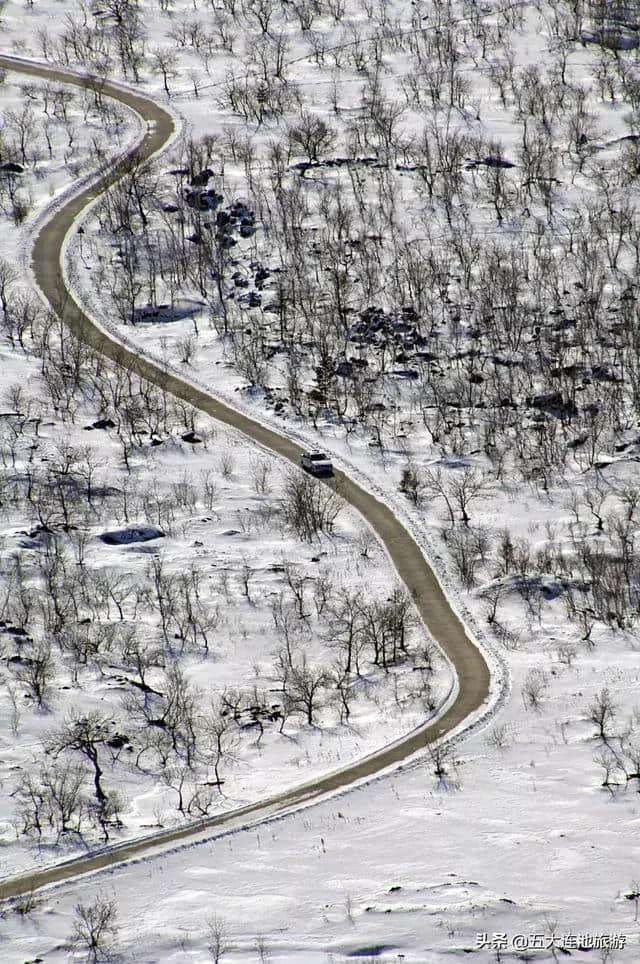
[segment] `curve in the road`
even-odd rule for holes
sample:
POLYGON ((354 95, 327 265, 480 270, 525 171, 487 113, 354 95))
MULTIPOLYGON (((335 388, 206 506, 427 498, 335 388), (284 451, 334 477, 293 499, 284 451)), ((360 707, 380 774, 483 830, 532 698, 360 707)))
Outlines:
MULTIPOLYGON (((211 829, 229 827, 281 813, 372 776, 404 760, 457 727, 489 699, 490 675, 487 663, 449 603, 435 575, 414 539, 388 507, 339 470, 335 477, 341 496, 357 509, 378 534, 410 594, 425 625, 454 665, 458 679, 458 694, 440 717, 429 722, 401 739, 331 773, 246 806, 167 831, 0 882, 0 900, 131 859, 211 829)), ((84 208, 123 175, 134 157, 144 162, 165 146, 175 132, 172 116, 152 100, 108 82, 98 81, 61 69, 0 55, 0 68, 80 87, 95 89, 134 110, 147 124, 145 136, 94 183, 67 202, 43 225, 33 245, 32 260, 36 282, 53 308, 79 339, 116 363, 132 369, 158 386, 298 465, 302 449, 293 441, 239 412, 181 378, 129 350, 88 318, 66 288, 61 259, 65 237, 84 208)))

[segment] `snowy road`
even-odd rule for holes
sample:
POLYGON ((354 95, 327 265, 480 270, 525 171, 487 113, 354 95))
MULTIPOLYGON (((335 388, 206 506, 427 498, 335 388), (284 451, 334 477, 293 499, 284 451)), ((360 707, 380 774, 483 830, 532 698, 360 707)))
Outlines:
MULTIPOLYGON (((340 769, 253 804, 188 825, 129 842, 28 875, 7 879, 0 883, 0 899, 71 878, 156 851, 188 838, 253 824, 369 778, 402 761, 460 725, 489 698, 490 674, 486 661, 450 605, 437 578, 414 539, 390 509, 345 474, 337 470, 334 482, 343 498, 353 505, 375 530, 412 597, 424 623, 453 664, 459 680, 457 694, 437 720, 433 720, 394 743, 340 769)), ((0 68, 61 83, 97 89, 135 111, 146 123, 146 134, 104 173, 52 214, 38 233, 32 252, 33 269, 39 289, 73 332, 96 351, 139 374, 155 384, 297 465, 302 449, 293 441, 239 412, 180 377, 132 351, 86 316, 66 287, 62 265, 62 251, 67 234, 86 206, 122 176, 133 156, 145 161, 168 144, 175 130, 172 115, 150 99, 103 80, 98 81, 64 70, 0 55, 0 68)))

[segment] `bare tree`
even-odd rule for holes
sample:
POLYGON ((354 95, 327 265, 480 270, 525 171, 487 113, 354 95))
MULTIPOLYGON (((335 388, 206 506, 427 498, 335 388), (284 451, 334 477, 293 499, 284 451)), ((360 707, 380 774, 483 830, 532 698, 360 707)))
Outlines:
POLYGON ((288 475, 285 484, 285 496, 283 510, 285 518, 303 540, 311 542, 320 532, 331 532, 337 517, 343 506, 343 501, 333 489, 316 480, 295 472, 288 475))
POLYGON ((350 674, 355 670, 359 675, 359 660, 360 650, 363 643, 363 609, 361 596, 359 592, 353 592, 343 588, 338 594, 337 598, 329 603, 329 623, 330 637, 332 644, 338 648, 340 655, 340 661, 343 666, 345 674, 350 674))
POLYGON ((267 494, 269 491, 269 479, 272 469, 272 464, 264 459, 260 458, 254 460, 251 466, 252 476, 252 480, 255 491, 259 494, 267 494))
POLYGON ((72 935, 72 944, 87 953, 87 960, 93 964, 107 959, 111 953, 118 934, 117 911, 115 901, 99 894, 89 903, 78 902, 75 907, 75 917, 72 935))
POLYGON ((419 469, 410 460, 406 467, 403 469, 399 488, 402 493, 408 496, 414 505, 419 505, 423 483, 419 469))
POLYGON ((39 760, 36 766, 23 771, 12 794, 16 802, 20 832, 31 835, 35 833, 40 837, 49 829, 55 830, 57 844, 62 834, 72 832, 77 833, 81 832, 83 819, 88 814, 83 789, 87 773, 83 766, 72 762, 57 762, 52 766, 44 765, 39 760))
POLYGON ((155 47, 151 53, 151 61, 153 70, 161 74, 163 80, 163 84, 167 97, 171 97, 168 83, 169 79, 174 77, 178 74, 175 69, 175 51, 160 47, 155 47))
POLYGON ((618 782, 615 779, 616 772, 619 772, 619 761, 615 754, 606 750, 594 757, 594 762, 603 769, 602 785, 612 791, 612 787, 618 782))
MULTIPOLYGON (((202 756, 214 770, 216 784, 218 791, 222 794, 222 782, 221 769, 224 759, 233 760, 233 751, 235 743, 230 727, 232 720, 228 710, 217 704, 212 703, 208 712, 205 716, 203 723, 203 739, 201 749, 202 756)), ((223 695, 222 703, 226 702, 223 695)))
POLYGON ((207 948, 215 964, 219 964, 227 954, 231 947, 228 937, 228 926, 224 918, 214 916, 207 921, 207 948))
POLYGON ((19 674, 19 679, 28 686, 31 694, 36 701, 38 706, 42 707, 51 689, 52 682, 56 679, 56 661, 52 651, 50 640, 46 639, 39 642, 34 645, 31 655, 25 657, 25 664, 19 674))
POLYGON ((302 111, 298 124, 289 129, 289 139, 293 148, 299 147, 310 161, 317 161, 320 155, 331 150, 336 140, 336 133, 324 120, 316 115, 307 111, 302 111))
POLYGON ((6 316, 9 306, 9 294, 12 288, 19 276, 17 271, 14 267, 4 260, 0 259, 0 307, 6 316))
POLYGON ((522 695, 525 706, 537 710, 540 708, 541 701, 547 688, 548 682, 546 675, 543 671, 533 669, 527 674, 522 687, 522 695))
POLYGON ((65 750, 75 750, 85 757, 93 766, 95 795, 99 805, 104 805, 108 798, 102 784, 103 772, 99 756, 99 748, 107 741, 109 734, 109 719, 96 711, 92 711, 86 714, 74 711, 60 728, 49 735, 45 743, 45 749, 55 757, 65 750))
POLYGON ((304 712, 308 725, 313 725, 315 715, 323 704, 325 691, 330 681, 328 675, 324 669, 310 666, 304 654, 300 663, 289 663, 281 660, 279 667, 276 671, 284 693, 293 708, 304 712))
POLYGON ((617 711, 617 707, 607 687, 604 687, 594 698, 587 708, 587 717, 597 728, 597 735, 606 742, 609 730, 615 719, 617 711))
POLYGON ((433 769, 434 774, 439 780, 443 780, 448 774, 451 768, 455 763, 453 748, 447 743, 431 744, 427 749, 429 761, 433 769))

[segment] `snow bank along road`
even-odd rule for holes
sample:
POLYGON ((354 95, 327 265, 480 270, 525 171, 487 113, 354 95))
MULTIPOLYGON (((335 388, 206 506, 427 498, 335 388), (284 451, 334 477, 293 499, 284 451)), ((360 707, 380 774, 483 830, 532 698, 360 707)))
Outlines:
MULTIPOLYGON (((438 719, 431 721, 397 741, 338 770, 265 799, 197 822, 110 848, 19 877, 7 878, 0 882, 0 900, 122 862, 215 828, 230 829, 278 814, 373 775, 404 759, 455 728, 488 699, 490 676, 486 662, 448 602, 437 579, 411 535, 387 506, 338 470, 334 479, 342 497, 357 509, 381 538, 399 575, 413 597, 421 618, 456 668, 459 686, 456 698, 438 719)), ((150 99, 110 83, 75 74, 70 71, 0 55, 0 68, 57 82, 98 90, 135 111, 147 123, 145 136, 91 184, 58 209, 42 227, 33 245, 32 262, 37 285, 74 334, 106 357, 133 370, 170 393, 242 433, 297 465, 302 451, 293 441, 239 412, 119 343, 116 339, 102 330, 84 314, 66 287, 62 267, 62 248, 67 234, 84 208, 124 174, 133 157, 143 162, 164 147, 174 134, 174 124, 170 114, 150 99)))

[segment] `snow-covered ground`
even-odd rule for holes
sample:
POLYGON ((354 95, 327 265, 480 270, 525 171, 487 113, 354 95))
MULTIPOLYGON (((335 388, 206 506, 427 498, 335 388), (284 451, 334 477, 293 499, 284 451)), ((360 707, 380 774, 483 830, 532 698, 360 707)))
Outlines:
MULTIPOLYGON (((492 723, 456 745, 440 780, 428 758, 325 804, 54 891, 28 915, 7 912, 2 959, 67 960, 75 903, 99 892, 117 902, 120 926, 117 948, 125 961, 207 961, 207 921, 224 918, 230 947, 225 961, 319 961, 363 959, 439 962, 450 960, 560 960, 634 961, 639 955, 637 840, 640 800, 633 764, 640 710, 637 628, 633 619, 622 630, 580 611, 579 571, 569 580, 554 561, 532 576, 524 558, 574 552, 575 544, 604 542, 598 515, 624 516, 622 493, 635 487, 635 450, 615 453, 612 439, 603 435, 590 460, 572 448, 562 469, 525 480, 509 450, 500 471, 469 443, 483 418, 478 408, 462 433, 461 457, 441 454, 411 381, 387 375, 375 388, 394 413, 353 429, 336 416, 278 401, 290 396, 291 371, 281 354, 270 357, 263 380, 275 393, 252 387, 215 310, 123 325, 101 295, 112 264, 107 235, 90 216, 68 249, 68 275, 99 319, 238 407, 326 449, 391 503, 417 534, 452 597, 497 650, 510 676, 509 697, 492 723), (482 492, 468 507, 474 531, 487 533, 489 549, 476 548, 470 592, 463 587, 443 502, 425 496, 415 505, 397 490, 407 466, 423 471, 437 463, 448 478, 466 466, 488 473, 482 492), (603 739, 588 716, 605 689, 614 708, 603 739), (588 935, 625 935, 626 947, 587 949, 588 935), (504 555, 504 529, 525 573, 516 579, 504 555), (495 600, 495 635, 485 619, 495 600), (605 474, 593 467, 599 457, 610 463, 605 474), (544 949, 555 932, 557 947, 544 949)), ((238 520, 257 497, 246 481, 254 454, 220 431, 195 461, 219 472, 219 445, 238 454, 232 480, 222 481, 216 524, 195 523, 166 541, 170 566, 181 568, 198 540, 201 564, 232 571, 230 613, 218 643, 227 655, 222 674, 219 662, 187 660, 198 685, 236 685, 263 677, 254 651, 271 618, 266 603, 274 579, 265 571, 284 557, 312 572, 311 553, 267 528, 243 532, 238 520), (255 593, 262 623, 241 592, 242 566, 260 553, 255 593)), ((284 129, 296 106, 286 102, 282 121, 257 123, 230 110, 230 75, 240 74, 244 56, 262 32, 248 15, 245 33, 214 52, 175 39, 188 22, 223 23, 230 5, 212 12, 177 3, 163 10, 143 3, 148 50, 177 45, 165 80, 188 135, 215 137, 212 185, 223 195, 223 207, 251 195, 246 171, 259 182, 270 140, 284 129), (248 130, 258 158, 252 167, 239 140, 248 130)), ((340 130, 335 153, 347 152, 348 116, 356 110, 363 73, 357 54, 383 6, 349 3, 342 19, 320 14, 309 33, 286 11, 276 13, 277 28, 287 34, 288 85, 340 130), (313 60, 307 50, 324 33, 327 45, 352 52, 313 60)), ((271 734, 249 748, 224 779, 235 780, 225 806, 308 776, 413 726, 420 717, 415 707, 398 716, 386 713, 384 698, 359 707, 358 731, 346 733, 332 723, 296 733, 293 747, 271 734)), ((558 50, 567 49, 567 75, 587 88, 588 137, 605 169, 619 166, 616 141, 630 130, 625 98, 607 96, 607 63, 601 48, 552 35, 556 4, 522 4, 524 20, 487 16, 509 34, 516 68, 540 64, 559 70, 558 50)), ((468 61, 463 71, 472 84, 455 122, 465 133, 499 141, 502 157, 518 158, 522 129, 482 70, 468 61)), ((339 538, 328 543, 328 563, 376 596, 392 579, 380 550, 359 556, 356 520, 344 513, 339 538)), ((28 56, 44 56, 42 27, 54 40, 63 30, 44 4, 25 8, 11 0, 0 11, 9 46, 28 56)), ((489 182, 473 215, 477 234, 486 243, 533 236, 537 218, 518 213, 497 224, 489 182)), ((408 171, 398 171, 395 197, 408 238, 419 238, 432 216, 434 230, 446 231, 408 171)), ((273 276, 257 288, 255 261, 274 267, 277 257, 258 231, 234 247, 235 269, 266 305, 278 287, 273 276)), ((389 31, 416 29, 416 17, 474 20, 476 4, 391 3, 389 31)), ((555 203, 566 212, 596 200, 593 182, 558 155, 555 203)), ((172 791, 138 792, 118 773, 130 800, 126 831, 157 820, 172 791)), ((41 160, 28 188, 35 207, 63 185, 65 129, 60 126, 55 173, 41 160)), ((301 183, 311 227, 321 199, 344 175, 309 169, 301 183)), ((183 182, 166 171, 182 162, 179 151, 157 167, 160 203, 176 203, 183 182)), ((403 61, 387 53, 383 84, 400 99, 403 61)), ((142 71, 142 87, 164 98, 161 59, 142 71)), ((195 456, 174 445, 166 480, 175 480, 195 456)), ((3 864, 8 875, 21 861, 6 824, 3 864)), ((125 555, 132 574, 145 558, 126 550, 100 547, 91 553, 125 555)), ((244 307, 234 317, 271 326, 270 313, 244 307)), ((0 98, 14 110, 25 100, 15 86, 3 85, 0 98)), ((4 258, 20 248, 25 228, 4 236, 4 258)), ((187 284, 177 304, 191 306, 205 296, 187 284)), ((157 454, 143 468, 150 475, 167 465, 157 454)), ((3 346, 3 362, 20 367, 25 361, 3 346)), ((314 373, 301 361, 301 381, 308 390, 314 373)), ((156 303, 175 298, 160 283, 156 303)), ((8 737, 4 761, 16 760, 8 737)), ((410 132, 416 117, 409 112, 402 120, 410 132)), ((634 51, 620 56, 635 70, 634 51)), ((597 399, 598 382, 586 391, 597 399)))
MULTIPOLYGON (((25 810, 15 792, 22 776, 47 764, 38 741, 46 741, 72 712, 95 712, 108 721, 108 745, 102 741, 104 784, 121 798, 120 815, 124 826, 115 839, 176 822, 181 790, 187 818, 226 809, 346 763, 416 727, 444 701, 452 685, 450 672, 434 652, 434 673, 414 672, 421 659, 376 670, 361 650, 361 678, 348 692, 348 717, 327 679, 310 727, 294 710, 282 720, 277 655, 283 649, 330 673, 339 661, 337 611, 347 598, 379 603, 391 596, 396 582, 387 557, 354 512, 342 508, 331 533, 303 542, 283 520, 280 510, 289 473, 283 464, 232 432, 203 423, 195 442, 171 435, 160 445, 134 447, 129 473, 122 464, 118 443, 108 427, 88 429, 99 412, 87 402, 74 412, 74 422, 42 418, 27 463, 19 441, 13 458, 5 449, 3 478, 20 479, 30 463, 36 490, 47 462, 59 465, 69 453, 74 464, 93 465, 92 506, 86 515, 76 500, 68 504, 70 530, 55 537, 60 551, 55 554, 31 504, 8 499, 2 528, 3 588, 2 793, 2 867, 5 874, 24 866, 40 865, 76 852, 83 839, 72 833, 55 842, 52 834, 21 836, 25 810), (213 789, 211 765, 203 764, 197 776, 175 771, 170 761, 161 767, 144 720, 153 717, 147 707, 169 686, 174 665, 184 676, 184 696, 194 701, 194 725, 210 704, 225 699, 238 709, 238 723, 225 734, 225 755, 220 764, 223 792, 213 789), (41 701, 29 680, 38 645, 52 630, 51 612, 35 602, 42 585, 41 554, 59 559, 66 577, 50 584, 61 596, 62 608, 81 606, 75 617, 63 616, 41 701), (163 635, 153 591, 160 579, 169 621, 163 635), (32 611, 21 628, 16 579, 32 611), (68 640, 88 623, 94 625, 80 650, 68 640), (148 661, 145 674, 137 670, 134 641, 148 661), (249 707, 265 704, 255 718, 249 707)), ((37 363, 3 344, 2 359, 10 386, 31 385, 19 401, 37 417, 39 408, 37 363)), ((407 644, 418 653, 423 633, 408 627, 407 644)), ((59 507, 44 523, 56 528, 59 507)), ((4 416, 8 427, 15 427, 15 417, 4 416)), ((85 814, 83 831, 92 839, 85 814)))
MULTIPOLYGON (((456 747, 456 762, 441 781, 422 762, 330 801, 250 829, 117 870, 44 896, 40 907, 24 918, 15 913, 7 921, 3 959, 16 963, 37 954, 50 961, 66 960, 75 903, 90 901, 96 893, 117 900, 121 929, 117 947, 126 961, 205 962, 208 922, 215 916, 226 922, 230 962, 259 961, 256 942, 263 937, 268 961, 325 962, 357 958, 436 964, 450 960, 554 960, 551 951, 531 950, 531 957, 515 953, 511 940, 523 934, 535 949, 535 935, 555 936, 576 961, 635 961, 640 942, 633 901, 626 897, 637 889, 637 853, 634 842, 640 815, 637 792, 620 788, 603 789, 592 758, 598 747, 583 708, 603 680, 619 693, 622 674, 638 691, 637 654, 628 643, 599 658, 581 659, 573 666, 551 665, 548 690, 539 712, 524 710, 519 692, 497 722, 508 727, 502 749, 493 727, 456 747), (587 946, 587 935, 625 935, 627 947, 604 958, 598 950, 575 951, 577 941, 587 946), (509 935, 509 951, 480 949, 478 935, 509 935)), ((517 658, 520 679, 532 660, 531 654, 517 658)))

